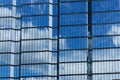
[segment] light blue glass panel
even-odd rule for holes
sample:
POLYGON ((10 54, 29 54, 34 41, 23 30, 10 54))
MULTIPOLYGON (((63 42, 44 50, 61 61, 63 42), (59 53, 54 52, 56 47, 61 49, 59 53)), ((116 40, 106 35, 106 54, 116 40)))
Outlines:
POLYGON ((93 75, 93 80, 113 80, 120 79, 120 74, 105 74, 101 75, 93 75))
POLYGON ((40 65, 31 65, 21 66, 21 76, 41 76, 42 77, 46 75, 56 75, 56 70, 53 70, 56 68, 53 68, 57 66, 55 65, 44 64, 40 65), (49 73, 50 68, 52 70, 53 71, 49 73))
POLYGON ((80 74, 87 73, 87 64, 85 63, 69 63, 65 64, 60 64, 60 68, 61 68, 63 69, 59 69, 61 75, 62 74, 80 74))
POLYGON ((69 61, 73 62, 71 61, 77 61, 75 62, 80 61, 87 61, 87 51, 83 50, 71 50, 69 51, 60 51, 60 62, 71 62, 69 61))
POLYGON ((19 63, 19 55, 15 54, 0 54, 0 65, 8 64, 11 65, 18 65, 19 63), (11 61, 11 60, 13 57, 15 61, 11 61))
POLYGON ((99 50, 93 50, 93 60, 116 60, 120 58, 120 54, 119 53, 120 49, 99 49, 101 50, 97 49, 99 50))
POLYGON ((49 28, 25 28, 27 29, 22 29, 22 39, 36 39, 45 38, 49 38, 49 28))
POLYGON ((49 50, 49 44, 48 46, 49 40, 32 40, 30 41, 22 41, 22 51, 38 51, 49 50))
POLYGON ((22 59, 21 64, 25 64, 28 63, 26 64, 30 63, 28 64, 33 63, 53 63, 54 59, 53 61, 54 58, 52 58, 53 54, 52 52, 36 52, 32 53, 25 53, 21 54, 21 61, 22 59))
POLYGON ((112 62, 114 61, 111 61, 107 62, 93 62, 93 73, 111 73, 120 72, 120 68, 119 70, 120 66, 120 61, 116 61, 112 62))

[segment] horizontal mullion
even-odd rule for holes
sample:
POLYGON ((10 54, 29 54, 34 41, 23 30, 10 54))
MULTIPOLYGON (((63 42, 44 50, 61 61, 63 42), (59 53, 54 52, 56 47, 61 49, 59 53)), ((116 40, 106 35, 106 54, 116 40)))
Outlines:
POLYGON ((87 73, 83 73, 79 74, 59 74, 60 78, 62 76, 76 76, 83 75, 87 75, 87 73))
POLYGON ((87 63, 87 61, 70 61, 66 62, 58 62, 60 63, 52 62, 48 62, 36 63, 23 63, 19 64, 24 66, 27 65, 37 65, 48 64, 52 65, 63 64, 76 63, 87 63))
MULTIPOLYGON (((34 76, 19 76, 22 78, 29 78, 32 77, 30 78, 35 77, 55 77, 57 76, 47 75, 41 75, 37 76, 38 75, 34 76)), ((86 76, 87 74, 88 73, 84 73, 82 74, 59 74, 58 76, 62 77, 63 76, 77 76, 81 75, 82 76, 86 76)), ((99 75, 112 74, 120 74, 120 72, 114 72, 112 73, 93 73, 90 75, 99 75)))
POLYGON ((72 0, 68 1, 60 1, 60 3, 66 3, 79 2, 94 2, 92 1, 96 2, 101 1, 105 1, 103 0, 94 0, 88 1, 90 0, 72 0))
POLYGON ((75 63, 87 63, 87 61, 81 61, 83 60, 79 61, 69 61, 61 62, 60 60, 58 64, 64 64, 75 63))
POLYGON ((19 55, 19 52, 14 53, 16 52, 0 52, 0 56, 2 54, 12 54, 19 55))
MULTIPOLYGON (((21 53, 26 53, 39 52, 59 52, 57 51, 45 50, 42 50, 38 51, 21 51, 21 53)), ((82 50, 90 50, 88 48, 83 48, 79 49, 62 49, 58 50, 62 52, 63 51, 69 51, 82 50)), ((92 48, 91 50, 97 50, 110 49, 120 49, 120 47, 107 47, 105 48, 92 48)))
POLYGON ((120 36, 120 34, 116 34, 114 35, 101 35, 89 36, 75 36, 63 37, 59 37, 59 39, 68 39, 71 38, 69 39, 76 38, 89 38, 102 37, 111 37, 115 36, 113 37, 120 36))
POLYGON ((19 31, 21 29, 9 28, 0 28, 0 30, 18 30, 19 31))
MULTIPOLYGON (((93 73, 90 75, 99 75, 112 74, 120 74, 120 72, 111 72, 109 73, 93 73)), ((83 74, 61 74, 58 76, 74 76, 83 75, 87 75, 87 73, 83 74)))
POLYGON ((41 16, 48 16, 57 17, 59 15, 49 14, 31 14, 29 15, 23 15, 20 17, 28 17, 41 16))
POLYGON ((57 15, 47 14, 32 14, 34 15, 30 14, 32 15, 23 15, 18 17, 14 16, 0 16, 0 18, 15 18, 16 19, 25 17, 29 17, 40 16, 48 16, 57 17, 57 15))
POLYGON ((57 65, 57 63, 47 62, 44 62, 40 63, 22 63, 19 65, 23 66, 27 66, 30 65, 28 66, 35 65, 46 65, 44 64, 51 65, 57 65))
MULTIPOLYGON (((103 47, 105 48, 101 47, 103 48, 92 48, 91 50, 96 50, 109 49, 120 49, 120 47, 103 47)), ((58 51, 67 51, 80 50, 89 50, 91 49, 85 48, 82 48, 78 49, 61 49, 58 51)))
POLYGON ((100 48, 92 48, 92 50, 95 50, 100 49, 98 50, 105 49, 120 49, 120 47, 102 47, 100 48))
POLYGON ((64 13, 60 13, 60 15, 66 15, 79 14, 87 14, 85 15, 90 14, 96 14, 101 13, 114 12, 120 12, 120 10, 105 10, 107 11, 104 10, 102 11, 94 11, 90 13, 88 12, 76 12, 64 13))
POLYGON ((32 26, 28 27, 22 27, 22 29, 26 29, 35 28, 56 28, 58 27, 48 26, 37 26, 35 27, 32 26))
POLYGON ((72 24, 60 25, 60 27, 64 27, 73 26, 89 26, 98 25, 102 25, 115 24, 120 24, 120 22, 111 22, 107 23, 98 23, 88 24, 90 25, 86 24, 72 24))
MULTIPOLYGON (((29 78, 38 77, 36 78, 43 77, 57 77, 57 75, 35 75, 36 76, 31 75, 29 76, 25 76, 13 77, 0 77, 0 79, 5 78, 14 78, 12 79, 21 78, 29 78)), ((59 77, 66 76, 81 76, 79 75, 83 76, 87 76, 87 73, 82 73, 84 74, 60 74, 58 75, 59 77)), ((109 74, 107 75, 112 74, 120 74, 120 72, 111 72, 109 73, 93 73, 90 75, 104 75, 109 74)))
POLYGON ((58 51, 69 51, 80 50, 89 50, 86 48, 82 48, 80 49, 61 49, 58 51))
POLYGON ((120 74, 120 72, 109 72, 107 73, 92 73, 92 75, 100 75, 111 74, 120 74))
MULTIPOLYGON (((65 37, 59 37, 59 39, 70 39, 79 38, 77 39, 86 38, 90 38, 103 37, 111 37, 115 36, 113 37, 120 36, 120 34, 117 35, 104 35, 92 36, 77 36, 65 37)), ((21 41, 27 41, 40 40, 57 40, 57 38, 32 38, 34 39, 30 38, 32 39, 21 39, 21 41)), ((10 42, 8 41, 13 42, 18 42, 20 41, 8 40, 0 40, 0 42, 10 42)))
POLYGON ((45 2, 38 2, 36 3, 22 3, 21 6, 23 7, 24 6, 31 5, 35 5, 46 4, 57 5, 57 3, 45 2))
POLYGON ((77 39, 83 38, 87 38, 87 36, 71 36, 69 37, 59 37, 59 39, 68 39, 79 38, 77 39))
POLYGON ((0 42, 15 42, 16 43, 21 41, 19 40, 20 41, 16 40, 0 40, 0 42))
POLYGON ((0 16, 0 18, 13 18, 18 19, 22 17, 20 16, 21 17, 11 16, 0 16))
POLYGON ((31 39, 21 39, 21 41, 28 41, 39 40, 56 40, 58 39, 48 38, 35 38, 31 39))
POLYGON ((18 79, 20 77, 0 77, 0 79, 18 79))
POLYGON ((31 53, 40 52, 57 52, 57 51, 45 50, 41 50, 39 51, 21 51, 21 54, 27 53, 31 53))
MULTIPOLYGON (((108 25, 113 24, 120 24, 120 22, 113 22, 111 23, 102 23, 90 24, 91 25, 85 24, 76 24, 64 25, 60 25, 60 28, 67 27, 74 26, 78 27, 76 26, 80 27, 79 26, 83 27, 90 26, 94 26, 94 24, 97 28, 97 25, 106 25, 110 24, 108 25)), ((54 26, 37 26, 35 27, 31 26, 29 27, 22 27, 22 29, 31 28, 45 28, 43 27, 48 28, 46 27, 51 28, 57 28, 57 26, 52 27, 54 26)))
MULTIPOLYGON (((50 14, 32 14, 30 15, 23 15, 19 17, 11 16, 0 16, 0 18, 16 18, 27 17, 40 16, 47 16, 58 17, 58 15, 50 14)), ((60 13, 59 17, 61 15, 72 15, 75 14, 73 15, 78 14, 90 14, 87 12, 73 12, 69 13, 60 13)), ((120 12, 120 10, 110 10, 106 11, 98 11, 92 12, 92 14, 99 13, 112 12, 120 12)))
POLYGON ((0 64, 0 68, 2 65, 3 67, 6 66, 15 67, 19 67, 21 65, 17 65, 13 64, 15 65, 11 64, 0 64))
POLYGON ((34 75, 31 75, 27 76, 20 76, 20 78, 31 78, 36 77, 38 78, 41 77, 39 78, 44 77, 57 77, 57 75, 36 75, 32 76, 34 75))
POLYGON ((7 4, 1 5, 0 3, 0 7, 6 7, 10 6, 17 7, 22 7, 19 5, 20 6, 12 4, 7 4))
POLYGON ((114 59, 110 60, 93 60, 90 62, 115 62, 120 61, 120 59, 114 59))

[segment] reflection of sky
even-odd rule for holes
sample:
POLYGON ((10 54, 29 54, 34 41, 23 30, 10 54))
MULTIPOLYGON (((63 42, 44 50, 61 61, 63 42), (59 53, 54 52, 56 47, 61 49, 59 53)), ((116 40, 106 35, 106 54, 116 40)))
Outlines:
MULTIPOLYGON (((86 10, 86 3, 84 2, 80 2, 78 3, 72 3, 66 4, 64 3, 60 5, 60 11, 61 15, 60 20, 60 38, 65 37, 76 37, 83 36, 85 37, 87 35, 86 30, 86 26, 79 26, 79 24, 86 24, 86 14, 63 15, 61 14, 65 12, 65 13, 76 12, 85 12, 86 10), (78 24, 75 26, 70 26, 70 25, 74 25, 72 24, 78 24), (64 27, 64 25, 68 25, 69 26, 64 27)), ((23 6, 22 9, 23 13, 21 14, 26 17, 21 18, 23 22, 22 25, 24 27, 34 27, 47 26, 49 25, 49 21, 48 16, 41 16, 27 17, 24 15, 39 14, 44 14, 49 12, 48 10, 49 4, 45 5, 41 4, 43 5, 23 6)), ((66 39, 61 39, 60 42, 60 48, 61 50, 66 49, 80 49, 87 48, 86 38, 74 38, 72 39, 68 38, 66 39)), ((120 18, 118 17, 120 16, 119 12, 105 12, 103 13, 94 13, 92 17, 93 18, 92 20, 93 24, 103 23, 118 22, 119 22, 120 18)), ((74 51, 61 51, 60 54, 60 60, 61 62, 68 61, 86 61, 87 54, 86 56, 87 51, 76 50, 74 51)), ((92 43, 93 42, 92 48, 99 48, 114 47, 119 44, 119 41, 117 43, 113 41, 119 40, 119 37, 93 37, 92 43)), ((93 50, 93 60, 101 60, 105 59, 109 60, 110 59, 119 59, 120 57, 118 53, 120 49, 114 50, 115 49, 111 50, 104 49, 106 50, 93 50)), ((32 30, 26 28, 25 30, 22 30, 22 34, 25 35, 21 38, 25 39, 34 38, 48 38, 49 36, 49 28, 43 29, 40 28, 32 30)), ((112 1, 105 0, 107 1, 97 2, 93 2, 93 7, 92 11, 112 10, 119 10, 119 7, 118 0, 110 0, 112 1), (116 5, 112 6, 110 6, 114 4, 116 5)), ((22 42, 24 47, 22 49, 23 51, 38 50, 48 50, 49 46, 47 45, 48 41, 48 40, 44 41, 34 41, 22 42), (41 45, 43 46, 38 46, 41 45), (34 48, 32 47, 35 46, 34 48)), ((24 67, 23 66, 21 73, 22 76, 26 76, 33 75, 31 76, 38 75, 42 75, 46 74, 48 69, 48 65, 44 66, 24 67)), ((101 71, 112 72, 119 71, 119 62, 113 63, 109 63, 105 62, 107 63, 94 63, 93 66, 94 67, 93 72, 103 72, 101 71), (112 66, 116 64, 115 69, 111 69, 112 66), (102 69, 102 67, 106 68, 109 67, 107 70, 102 69), (102 70, 98 70, 98 68, 101 68, 102 70)), ((114 34, 114 31, 118 34, 120 34, 115 30, 114 30, 113 25, 107 24, 109 25, 93 25, 92 30, 93 30, 92 35, 95 36, 99 36, 103 35, 114 34)), ((72 64, 66 65, 60 65, 60 70, 61 70, 60 74, 69 74, 73 72, 82 73, 86 73, 86 63, 84 64, 73 64, 77 66, 70 67, 72 66, 72 64)), ((41 54, 43 53, 35 53, 37 55, 33 55, 34 53, 31 53, 31 55, 25 54, 26 58, 24 56, 22 62, 25 63, 29 63, 33 61, 33 63, 37 61, 38 63, 42 61, 44 62, 48 62, 45 58, 49 58, 52 54, 48 56, 44 55, 41 54), (29 57, 31 57, 31 61, 30 62, 29 57), (44 56, 43 58, 38 56, 44 56)), ((10 67, 0 67, 0 71, 5 69, 4 73, 0 74, 0 76, 9 76, 10 71, 10 67)), ((73 80, 86 79, 86 77, 82 76, 80 77, 61 77, 61 80, 73 80)), ((44 2, 49 0, 30 0, 32 1, 23 0, 22 4, 23 3, 40 2, 44 2)), ((14 70, 15 76, 18 76, 18 68, 15 67, 14 70)), ((7 11, 11 12, 12 8, 13 7, 6 7, 6 11, 7 11)), ((54 28, 53 30, 54 32, 52 33, 53 37, 56 37, 56 33, 54 28)), ((8 50, 8 46, 4 46, 4 51, 6 50, 10 51, 12 49, 8 50)), ((3 59, 0 63, 1 64, 6 64, 5 59, 3 59)), ((0 24, 5 25, 6 24, 2 24, 6 20, 11 22, 11 20, 7 19, 0 24)), ((56 68, 52 66, 51 70, 56 70, 56 68)), ((5 16, 11 15, 12 14, 1 14, 5 16)), ((8 39, 7 36, 3 36, 6 40, 8 39)), ((6 28, 7 27, 10 26, 12 24, 7 24, 6 28)), ((56 43, 53 43, 54 47, 56 47, 56 43)), ((53 60, 56 56, 57 55, 53 55, 53 60)), ((115 28, 119 29, 119 25, 115 28)), ((1 3, 6 4, 6 3, 0 1, 1 3)), ((104 77, 99 79, 104 80, 104 77)), ((53 71, 53 76, 55 73, 55 71, 53 71)), ((67 0, 60 0, 63 1, 69 1, 67 0)), ((94 80, 98 78, 94 77, 94 80)), ((4 13, 4 8, 2 10, 4 13)), ((9 2, 8 2, 8 3, 12 4, 9 2)), ((54 20, 53 23, 55 23, 54 20)), ((18 40, 20 39, 15 39, 18 40)), ((47 54, 49 53, 44 53, 47 54)))

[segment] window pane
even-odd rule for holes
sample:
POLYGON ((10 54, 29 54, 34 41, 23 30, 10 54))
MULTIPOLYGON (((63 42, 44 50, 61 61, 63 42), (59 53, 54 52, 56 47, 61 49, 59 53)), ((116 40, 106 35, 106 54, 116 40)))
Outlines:
POLYGON ((35 16, 33 17, 24 17, 22 18, 23 24, 22 22, 22 27, 35 27, 38 26, 36 27, 41 26, 49 26, 49 20, 48 22, 49 17, 47 16, 35 16))
POLYGON ((71 61, 77 61, 75 62, 80 61, 87 61, 87 51, 81 50, 72 50, 70 51, 60 51, 60 62, 71 62, 69 61, 73 62, 71 61))
POLYGON ((26 15, 30 15, 43 14, 49 14, 49 5, 47 4, 40 4, 38 5, 24 5, 22 8, 22 12, 23 16, 26 15))
POLYGON ((75 2, 73 3, 70 2, 66 3, 61 3, 60 6, 60 13, 66 13, 79 12, 86 12, 86 2, 75 2))
POLYGON ((60 35, 62 35, 64 37, 73 37, 78 36, 76 37, 80 36, 78 37, 83 36, 87 36, 87 34, 86 30, 87 32, 86 28, 88 27, 84 26, 69 26, 65 27, 60 27, 60 35))
POLYGON ((83 63, 68 63, 66 64, 60 64, 60 67, 64 70, 59 69, 61 75, 62 74, 80 74, 87 73, 87 64, 83 63))
POLYGON ((49 45, 48 47, 49 40, 33 40, 31 41, 22 41, 22 51, 40 51, 41 49, 41 51, 45 50, 49 50, 49 45), (33 46, 34 46, 34 47, 33 48, 33 46))
POLYGON ((41 65, 31 65, 21 66, 21 71, 22 69, 21 74, 23 76, 37 76, 50 75, 56 75, 56 71, 54 70, 52 69, 55 69, 56 66, 54 65, 43 64, 41 65), (52 72, 49 72, 49 69, 53 70, 52 72))
POLYGON ((109 0, 111 1, 107 0, 102 0, 100 1, 93 1, 92 4, 92 11, 101 11, 114 10, 119 10, 120 9, 119 6, 119 0, 109 0), (112 6, 111 7, 111 5, 112 5, 112 6))
POLYGON ((84 38, 69 38, 67 39, 60 39, 60 45, 61 43, 60 48, 60 50, 69 49, 82 49, 87 47, 86 44, 86 40, 88 39, 84 38), (67 40, 67 44, 66 42, 67 40), (68 46, 70 47, 67 47, 68 46))
POLYGON ((31 63, 53 63, 54 59, 54 58, 51 57, 54 55, 52 52, 36 52, 32 53, 22 53, 21 59, 22 57, 21 61, 22 59, 21 63, 24 64, 25 64, 28 63, 26 64, 31 63))
POLYGON ((80 14, 82 15, 78 14, 74 14, 70 15, 61 15, 60 18, 60 24, 63 25, 69 25, 82 24, 86 24, 87 23, 86 20, 86 14, 80 14))
POLYGON ((92 22, 93 24, 106 23, 114 23, 119 22, 120 18, 119 16, 120 16, 119 12, 107 12, 103 13, 97 13, 92 15, 92 19, 93 17, 92 22))

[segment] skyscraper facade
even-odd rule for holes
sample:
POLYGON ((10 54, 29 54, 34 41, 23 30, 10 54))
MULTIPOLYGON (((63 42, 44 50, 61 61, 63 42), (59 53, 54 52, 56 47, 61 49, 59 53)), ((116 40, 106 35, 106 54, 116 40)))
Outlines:
POLYGON ((120 0, 0 0, 0 80, 115 80, 120 79, 120 48, 120 14, 119 9, 120 11, 120 0))

